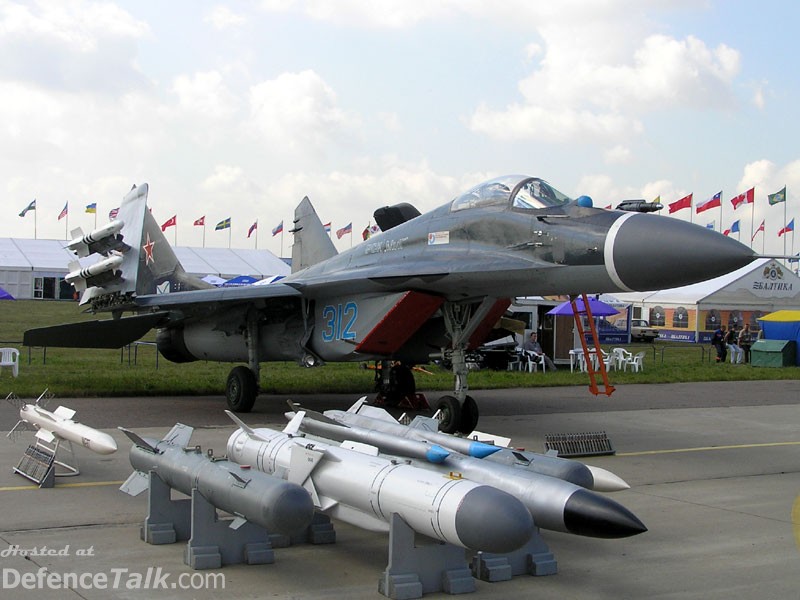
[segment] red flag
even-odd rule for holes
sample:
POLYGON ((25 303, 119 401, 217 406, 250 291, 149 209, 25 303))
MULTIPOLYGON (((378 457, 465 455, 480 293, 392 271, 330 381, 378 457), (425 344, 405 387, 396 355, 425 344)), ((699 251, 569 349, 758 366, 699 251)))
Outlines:
POLYGON ((205 222, 205 216, 202 216, 202 217, 194 221, 194 226, 204 226, 205 222))
POLYGON ((693 194, 692 193, 679 200, 669 204, 669 214, 673 213, 686 208, 691 208, 692 202, 692 198, 693 194))
POLYGON ((177 222, 176 219, 176 215, 174 215, 174 216, 161 225, 162 232, 166 230, 166 228, 173 226, 176 226, 177 222))
POLYGON ((754 187, 747 191, 731 199, 734 210, 738 208, 741 204, 752 204, 754 201, 754 187))
POLYGON ((696 206, 696 212, 700 213, 706 210, 716 207, 721 207, 721 197, 722 191, 721 191, 704 201, 700 203, 696 206))
POLYGON ((751 243, 754 239, 758 232, 764 232, 765 230, 765 220, 762 220, 761 224, 759 226, 755 231, 751 239, 751 243))
POLYGON ((257 229, 257 221, 250 226, 250 227, 248 231, 247 238, 249 238, 253 232, 257 229))

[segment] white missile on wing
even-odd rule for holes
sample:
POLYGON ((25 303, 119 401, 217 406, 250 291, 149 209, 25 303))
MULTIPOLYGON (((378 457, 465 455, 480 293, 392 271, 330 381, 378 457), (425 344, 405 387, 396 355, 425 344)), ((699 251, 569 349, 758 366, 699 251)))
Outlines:
POLYGON ((250 465, 266 473, 279 475, 307 488, 318 510, 332 517, 368 530, 387 532, 392 514, 396 514, 415 531, 432 538, 467 548, 499 553, 510 552, 524 545, 534 533, 533 520, 527 508, 516 498, 494 487, 473 482, 454 474, 433 472, 410 465, 407 461, 395 460, 379 456, 377 447, 352 442, 343 447, 295 435, 304 414, 300 412, 283 432, 264 428, 252 429, 230 412, 225 411, 240 428, 229 437, 227 448, 228 457, 238 463, 250 465))
POLYGON ((84 235, 81 228, 77 228, 71 231, 72 239, 66 246, 81 258, 86 257, 93 253, 99 253, 103 254, 113 249, 117 249, 123 245, 121 236, 117 235, 121 230, 125 224, 123 220, 117 219, 110 222, 94 230, 88 234, 84 235))
POLYGON ((270 532, 291 535, 310 525, 313 519, 314 507, 308 492, 298 485, 227 460, 212 458, 201 452, 199 447, 187 447, 194 428, 178 423, 162 440, 141 437, 133 432, 119 427, 133 442, 130 453, 130 462, 135 470, 119 489, 134 497, 149 487, 149 474, 154 473, 171 488, 188 495, 195 489, 212 505, 229 513, 262 526, 270 532))
MULTIPOLYGON (((625 490, 630 487, 624 480, 606 469, 588 466, 580 462, 548 454, 542 454, 498 446, 469 438, 458 437, 437 431, 437 420, 418 415, 408 427, 400 423, 383 408, 366 405, 364 396, 346 411, 328 410, 323 414, 307 411, 309 419, 325 420, 347 426, 357 426, 365 429, 387 433, 397 437, 427 441, 464 455, 512 466, 565 480, 590 490, 606 492, 625 490)), ((291 402, 292 409, 298 409, 291 402)), ((402 453, 398 449, 390 451, 402 453)))
POLYGON ((347 426, 315 421, 304 417, 296 422, 299 429, 318 437, 341 441, 352 440, 374 444, 381 452, 392 453, 397 451, 410 458, 411 463, 421 468, 442 473, 458 473, 465 478, 502 490, 519 499, 530 511, 535 523, 541 528, 592 537, 611 538, 626 537, 644 532, 646 528, 639 519, 621 504, 565 480, 526 469, 452 452, 437 461, 431 461, 424 455, 429 444, 419 441, 394 437, 384 432, 370 431, 355 425, 347 426), (419 447, 410 453, 405 453, 414 445, 419 447))
POLYGON ((100 261, 86 268, 81 268, 79 263, 75 260, 69 264, 71 270, 65 277, 65 281, 73 285, 79 292, 83 292, 88 286, 93 286, 102 284, 113 279, 118 276, 118 270, 122 265, 124 258, 119 252, 112 252, 111 256, 100 261))
POLYGON ((19 406, 19 412, 20 420, 9 433, 7 437, 12 438, 22 431, 29 430, 36 431, 35 438, 48 443, 64 440, 78 444, 96 453, 106 455, 117 451, 116 441, 108 434, 80 423, 73 420, 76 411, 60 405, 55 411, 49 411, 38 405, 45 396, 46 390, 34 404, 24 404, 9 396, 6 400, 19 406))

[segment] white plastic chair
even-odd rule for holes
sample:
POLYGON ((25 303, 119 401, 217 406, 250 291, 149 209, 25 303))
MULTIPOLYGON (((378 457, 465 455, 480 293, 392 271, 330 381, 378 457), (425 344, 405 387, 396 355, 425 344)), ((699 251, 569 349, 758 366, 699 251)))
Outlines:
POLYGON ((525 359, 524 368, 529 372, 536 372, 539 366, 541 366, 543 372, 546 372, 545 354, 537 355, 530 351, 523 351, 525 359))
POLYGON ((19 351, 15 348, 0 348, 0 370, 4 367, 11 367, 13 377, 17 377, 19 368, 19 351))
POLYGON ((633 358, 632 353, 625 349, 620 347, 612 348, 612 352, 615 358, 615 366, 617 370, 626 370, 627 366, 632 359, 633 358))
POLYGON ((600 349, 600 359, 603 363, 607 372, 613 369, 617 366, 617 356, 613 353, 608 353, 600 349))
POLYGON ((636 354, 629 362, 633 372, 637 372, 641 369, 643 372, 643 359, 646 353, 642 351, 636 354))

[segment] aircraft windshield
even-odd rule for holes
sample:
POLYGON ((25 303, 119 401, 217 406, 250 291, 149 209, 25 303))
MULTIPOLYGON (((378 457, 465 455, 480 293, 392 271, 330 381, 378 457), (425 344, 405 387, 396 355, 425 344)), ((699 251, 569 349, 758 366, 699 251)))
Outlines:
POLYGON ((479 184, 464 194, 454 199, 451 206, 452 212, 472 208, 496 205, 510 205, 515 208, 528 209, 539 209, 548 207, 559 206, 571 201, 569 197, 560 192, 541 179, 517 175, 511 175, 498 178, 479 184))

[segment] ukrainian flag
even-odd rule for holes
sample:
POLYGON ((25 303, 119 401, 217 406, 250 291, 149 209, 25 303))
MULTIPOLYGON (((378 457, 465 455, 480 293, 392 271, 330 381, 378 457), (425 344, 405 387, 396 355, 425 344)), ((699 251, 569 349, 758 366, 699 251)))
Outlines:
POLYGON ((97 211, 97 207, 96 203, 91 203, 86 206, 85 212, 87 213, 96 214, 97 211))
POLYGON ((215 226, 215 230, 220 230, 227 229, 231 227, 231 219, 230 217, 221 221, 215 226))

